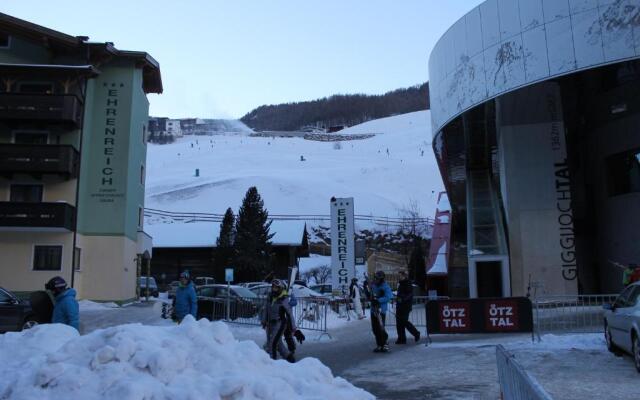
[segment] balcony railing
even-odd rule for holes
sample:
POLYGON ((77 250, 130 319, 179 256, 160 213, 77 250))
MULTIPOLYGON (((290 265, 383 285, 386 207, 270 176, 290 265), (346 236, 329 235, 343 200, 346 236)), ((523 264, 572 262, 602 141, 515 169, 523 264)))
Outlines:
POLYGON ((71 231, 75 229, 75 208, 69 204, 60 202, 52 203, 43 202, 39 203, 15 202, 0 202, 0 228, 54 228, 71 231))
POLYGON ((79 168, 79 153, 72 145, 54 145, 0 144, 0 175, 4 175, 17 173, 38 174, 55 174, 64 176, 68 179, 77 177, 79 168))
POLYGON ((82 112, 82 101, 75 95, 48 94, 8 93, 0 93, 0 120, 32 120, 56 122, 68 123, 78 128, 81 124, 82 112))

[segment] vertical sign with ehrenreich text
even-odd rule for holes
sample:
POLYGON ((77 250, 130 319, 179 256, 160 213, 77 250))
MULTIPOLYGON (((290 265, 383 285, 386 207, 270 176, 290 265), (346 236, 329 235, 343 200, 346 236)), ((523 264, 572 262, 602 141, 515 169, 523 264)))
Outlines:
POLYGON ((331 213, 331 243, 332 265, 332 291, 337 295, 347 294, 351 280, 355 275, 354 211, 353 198, 332 198, 330 203, 331 213))

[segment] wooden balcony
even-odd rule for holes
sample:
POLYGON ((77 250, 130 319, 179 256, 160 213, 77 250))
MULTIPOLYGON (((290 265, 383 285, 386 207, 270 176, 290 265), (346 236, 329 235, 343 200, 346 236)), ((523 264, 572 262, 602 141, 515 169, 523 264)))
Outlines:
POLYGON ((0 202, 0 229, 12 228, 41 230, 40 229, 60 231, 73 231, 75 228, 75 207, 66 203, 58 202, 54 203, 0 202))
POLYGON ((64 123, 76 128, 81 127, 82 111, 82 101, 75 95, 48 94, 9 93, 0 93, 0 120, 29 121, 45 121, 53 123, 64 123))
POLYGON ((35 175, 53 174, 65 177, 66 179, 77 178, 79 169, 79 153, 72 145, 43 145, 21 144, 0 144, 0 175, 10 178, 13 174, 20 173, 35 175))

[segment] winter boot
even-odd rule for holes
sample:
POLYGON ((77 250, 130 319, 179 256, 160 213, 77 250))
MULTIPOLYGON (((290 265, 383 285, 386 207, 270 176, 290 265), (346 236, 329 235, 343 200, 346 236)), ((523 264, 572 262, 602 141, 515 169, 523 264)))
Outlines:
POLYGON ((286 357, 286 361, 290 362, 291 363, 295 363, 296 361, 295 357, 293 353, 291 353, 286 357))
POLYGON ((418 331, 416 335, 414 336, 416 344, 417 343, 420 341, 421 335, 419 331, 418 331))

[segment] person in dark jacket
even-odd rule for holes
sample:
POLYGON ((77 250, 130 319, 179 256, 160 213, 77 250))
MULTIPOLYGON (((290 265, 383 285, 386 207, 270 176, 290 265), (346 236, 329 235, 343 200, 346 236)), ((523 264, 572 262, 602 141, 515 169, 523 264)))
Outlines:
POLYGON ((305 340, 304 335, 297 329, 289 303, 289 297, 283 282, 277 278, 272 281, 271 292, 268 297, 262 314, 261 323, 262 327, 266 330, 267 338, 265 349, 273 359, 277 359, 278 354, 289 362, 294 363, 295 359, 293 352, 290 352, 284 344, 282 339, 286 329, 292 332, 294 337, 301 343, 305 340))
POLYGON ((74 327, 75 329, 79 331, 79 305, 75 297, 77 292, 72 288, 67 288, 67 283, 63 278, 56 276, 48 281, 45 285, 45 289, 51 292, 55 301, 52 318, 52 323, 60 323, 74 327))
POLYGON ((411 284, 405 271, 401 271, 397 290, 396 305, 396 319, 397 337, 396 344, 406 344, 406 334, 405 330, 407 330, 413 335, 416 342, 420 341, 420 333, 408 319, 412 309, 413 295, 413 289, 411 284))
POLYGON ((190 275, 188 271, 184 271, 180 274, 179 285, 176 290, 174 311, 175 313, 175 319, 179 324, 187 315, 191 315, 195 318, 197 318, 197 297, 194 286, 190 279, 190 275))
POLYGON ((374 352, 386 352, 389 350, 387 342, 388 338, 388 334, 385 329, 386 315, 388 304, 394 296, 389 286, 385 281, 385 275, 383 271, 377 271, 375 274, 375 281, 371 286, 371 323, 377 346, 374 350, 374 352))

